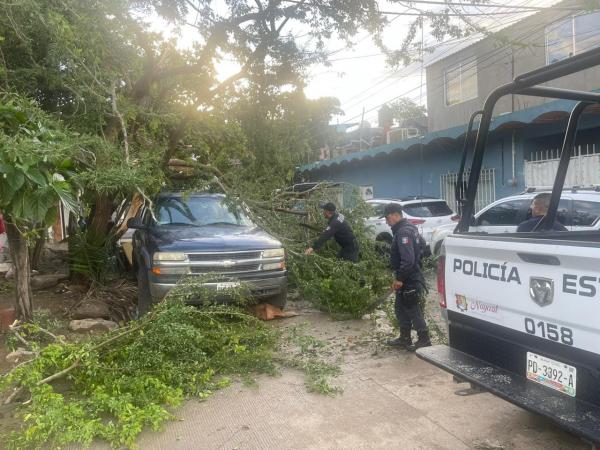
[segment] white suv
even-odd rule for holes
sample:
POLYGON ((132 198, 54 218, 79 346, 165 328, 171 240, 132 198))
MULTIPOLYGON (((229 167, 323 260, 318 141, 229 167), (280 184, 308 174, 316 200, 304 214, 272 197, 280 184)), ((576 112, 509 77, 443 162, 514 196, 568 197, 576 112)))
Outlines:
MULTIPOLYGON (((500 233, 505 232, 515 232, 519 224, 532 216, 530 207, 532 200, 538 193, 551 191, 531 190, 522 194, 501 199, 487 206, 475 214, 475 220, 469 231, 474 232, 500 233)), ((563 190, 556 219, 570 231, 587 230, 600 230, 600 190, 576 190, 563 190)), ((433 255, 439 255, 445 237, 454 232, 455 224, 437 227, 433 230, 431 248, 433 255)))
POLYGON ((433 229, 440 226, 454 224, 460 219, 450 208, 444 200, 440 199, 424 197, 411 197, 402 199, 372 199, 365 202, 374 208, 376 215, 366 219, 366 224, 371 227, 371 232, 376 240, 381 241, 391 242, 392 238, 391 228, 386 224, 385 218, 380 218, 383 214, 384 207, 391 203, 396 203, 401 205, 404 211, 403 216, 416 226, 423 237, 428 246, 431 244, 431 238, 433 229))

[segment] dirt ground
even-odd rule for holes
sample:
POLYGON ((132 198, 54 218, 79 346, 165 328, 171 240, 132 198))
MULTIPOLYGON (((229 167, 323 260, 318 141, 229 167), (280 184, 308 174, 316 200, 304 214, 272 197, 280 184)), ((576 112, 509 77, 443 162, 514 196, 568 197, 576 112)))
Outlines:
MULTIPOLYGON (((303 374, 285 369, 279 377, 260 377, 254 387, 236 383, 203 401, 191 400, 175 411, 178 420, 166 424, 160 432, 144 431, 138 441, 139 449, 385 449, 392 448, 415 449, 583 449, 591 447, 579 439, 555 427, 550 421, 525 411, 487 393, 481 393, 465 397, 455 393, 469 386, 465 384, 455 384, 450 375, 420 360, 412 353, 387 348, 383 343, 391 331, 384 313, 375 314, 369 319, 349 321, 333 321, 325 314, 311 308, 306 302, 292 300, 288 308, 298 310, 299 316, 274 322, 274 326, 284 327, 301 326, 304 332, 328 343, 332 354, 340 355, 342 375, 332 382, 344 391, 333 397, 307 392, 303 374)), ((36 307, 48 310, 54 317, 66 319, 69 310, 83 294, 68 286, 60 285, 54 288, 35 293, 36 307)), ((10 286, 3 279, 0 283, 0 305, 11 304, 13 292, 10 286)), ((429 319, 440 323, 436 294, 432 291, 428 300, 429 319)), ((0 428, 16 425, 0 416, 0 428)), ((0 370, 4 369, 5 347, 1 345, 0 370)), ((101 443, 92 448, 109 448, 101 443)))

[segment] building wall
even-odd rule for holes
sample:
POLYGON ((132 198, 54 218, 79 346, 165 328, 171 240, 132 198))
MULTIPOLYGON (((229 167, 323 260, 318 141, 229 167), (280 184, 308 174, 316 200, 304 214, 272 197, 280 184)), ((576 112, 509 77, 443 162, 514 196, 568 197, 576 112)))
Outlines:
MULTIPOLYGON (((427 93, 429 124, 429 131, 437 131, 466 123, 473 112, 482 108, 486 98, 495 88, 511 81, 516 76, 546 65, 545 30, 548 25, 571 16, 574 12, 550 10, 537 13, 502 31, 495 37, 488 37, 462 50, 436 62, 427 67, 427 93), (465 63, 477 59, 478 84, 478 94, 476 98, 450 106, 445 105, 444 73, 448 69, 454 67, 461 62, 465 63), (502 38, 510 42, 506 45, 500 45, 502 38), (511 45, 517 41, 522 42, 523 46, 511 45)), ((548 83, 553 86, 572 89, 595 90, 600 88, 600 70, 594 68, 548 83)), ((553 100, 522 96, 507 96, 499 101, 495 109, 495 115, 537 106, 553 100)), ((563 1, 562 6, 571 4, 563 1)))
MULTIPOLYGON (((440 186, 441 175, 457 172, 462 150, 462 139, 449 139, 430 142, 421 153, 419 148, 394 153, 326 167, 306 173, 310 181, 332 181, 345 182, 358 186, 372 186, 374 198, 399 198, 412 195, 422 195, 436 197, 442 197, 440 186)), ((495 177, 495 200, 522 192, 525 188, 525 162, 532 160, 532 154, 561 148, 566 124, 566 120, 551 123, 533 124, 495 131, 490 134, 487 142, 483 169, 494 169, 495 177)), ((587 114, 582 117, 575 145, 590 146, 595 144, 596 152, 600 154, 600 130, 598 114, 587 114)), ((471 165, 472 153, 468 153, 467 168, 471 165)), ((593 183, 600 183, 600 179, 593 183)))
MULTIPOLYGON (((412 195, 419 195, 441 197, 440 181, 441 175, 451 172, 457 172, 462 150, 462 142, 445 143, 427 145, 422 152, 416 149, 340 165, 336 165, 311 172, 310 181, 319 181, 323 180, 345 182, 358 186, 373 186, 373 194, 375 198, 399 198, 412 195)), ((517 137, 515 141, 515 168, 516 184, 511 183, 512 175, 512 132, 492 135, 489 140, 488 150, 484 159, 484 168, 495 168, 496 199, 522 191, 524 187, 524 177, 523 144, 517 137)))

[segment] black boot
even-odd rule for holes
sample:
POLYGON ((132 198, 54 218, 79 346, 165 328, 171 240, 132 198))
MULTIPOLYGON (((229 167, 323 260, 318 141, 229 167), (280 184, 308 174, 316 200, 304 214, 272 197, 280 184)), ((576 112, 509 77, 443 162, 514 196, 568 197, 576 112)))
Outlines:
POLYGON ((416 349, 424 347, 428 347, 432 345, 430 340, 429 333, 427 329, 416 332, 418 333, 418 339, 414 346, 415 350, 416 349))
POLYGON ((411 349, 413 348, 412 344, 411 329, 401 329, 400 337, 387 341, 386 344, 390 346, 395 347, 407 349, 411 349))

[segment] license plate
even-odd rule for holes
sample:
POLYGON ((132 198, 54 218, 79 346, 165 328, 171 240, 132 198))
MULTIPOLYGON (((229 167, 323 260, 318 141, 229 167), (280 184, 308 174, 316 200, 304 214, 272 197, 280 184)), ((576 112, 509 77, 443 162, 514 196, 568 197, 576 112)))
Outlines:
POLYGON ((239 286, 241 284, 238 282, 220 282, 222 283, 217 283, 216 289, 219 290, 223 290, 235 288, 239 286))
POLYGON ((576 396, 576 368, 572 366, 554 360, 531 352, 527 352, 527 379, 574 397, 576 396))

